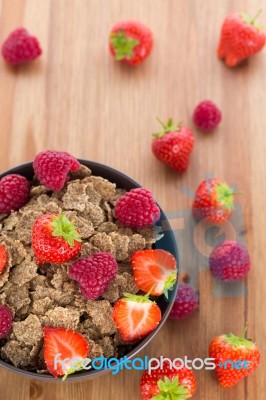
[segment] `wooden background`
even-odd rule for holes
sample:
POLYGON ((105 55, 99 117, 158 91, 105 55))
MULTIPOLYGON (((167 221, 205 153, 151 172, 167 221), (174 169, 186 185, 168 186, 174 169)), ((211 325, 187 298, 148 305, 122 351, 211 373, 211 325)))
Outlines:
MULTIPOLYGON (((238 200, 244 212, 245 239, 252 256, 252 270, 248 278, 248 295, 238 297, 223 297, 215 295, 209 271, 201 269, 199 274, 200 308, 190 319, 182 322, 168 322, 142 354, 172 356, 206 357, 209 341, 216 335, 229 331, 240 332, 247 320, 249 327, 249 335, 265 350, 266 302, 262 299, 266 289, 265 276, 265 209, 266 181, 263 174, 265 167, 266 137, 265 97, 266 89, 266 50, 239 69, 230 70, 216 58, 215 54, 221 22, 228 12, 245 10, 254 13, 265 5, 265 1, 254 0, 54 0, 0 0, 0 41, 14 28, 23 25, 39 37, 43 50, 43 56, 36 63, 13 70, 0 60, 0 166, 1 170, 32 159, 39 150, 49 149, 66 150, 76 156, 98 161, 117 168, 151 189, 159 202, 166 211, 189 210, 192 200, 183 187, 194 191, 206 174, 213 174, 231 184, 236 183, 245 194, 238 200), (224 119, 218 130, 212 134, 202 134, 195 129, 196 143, 189 170, 183 176, 178 176, 155 160, 150 151, 151 133, 157 129, 156 115, 165 120, 170 116, 192 127, 191 114, 196 103, 205 98, 213 99, 222 109, 224 119), (146 63, 135 69, 129 69, 115 63, 107 51, 108 33, 114 23, 125 18, 140 19, 152 28, 155 38, 155 46, 152 55, 146 63)), ((138 388, 140 372, 124 372, 115 377, 110 375, 80 384, 44 384, 21 378, 2 369, 0 373, 0 398, 11 400, 72 400, 139 399, 138 388)), ((211 372, 204 371, 197 373, 198 389, 194 398, 200 400, 262 400, 266 389, 264 352, 260 369, 248 379, 231 389, 220 389, 211 372)), ((178 243, 182 250, 182 266, 184 270, 197 271, 197 255, 188 264, 187 257, 193 244, 191 240, 178 243)), ((260 21, 266 25, 265 12, 260 21)))

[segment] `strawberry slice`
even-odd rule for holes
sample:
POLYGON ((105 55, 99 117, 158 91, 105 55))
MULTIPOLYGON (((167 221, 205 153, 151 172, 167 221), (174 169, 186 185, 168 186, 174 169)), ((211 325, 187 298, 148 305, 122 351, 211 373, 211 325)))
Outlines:
POLYGON ((133 272, 136 284, 139 289, 154 296, 165 294, 166 298, 168 297, 168 290, 172 289, 177 279, 177 262, 172 254, 164 250, 159 249, 157 250, 148 250, 138 251, 133 254, 131 258, 131 263, 133 268, 133 272))
POLYGON ((85 358, 87 357, 89 350, 89 346, 87 340, 79 333, 75 331, 62 328, 56 328, 47 326, 43 328, 44 338, 44 357, 47 368, 50 373, 56 377, 65 375, 64 379, 71 373, 75 373, 75 370, 71 368, 70 363, 74 358, 77 364, 85 358))
POLYGON ((124 297, 115 303, 113 313, 113 319, 119 331, 124 342, 135 342, 146 336, 157 327, 161 319, 161 311, 157 304, 149 299, 149 293, 144 296, 135 295, 128 293, 124 293, 124 297))
POLYGON ((7 252, 4 246, 0 245, 0 275, 3 272, 6 266, 7 258, 7 252))

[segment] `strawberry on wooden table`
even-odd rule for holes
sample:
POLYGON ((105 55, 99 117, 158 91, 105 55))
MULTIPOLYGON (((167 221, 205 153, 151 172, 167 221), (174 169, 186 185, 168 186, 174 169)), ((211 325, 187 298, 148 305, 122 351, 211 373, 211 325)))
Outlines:
POLYGON ((209 356, 215 359, 217 377, 220 385, 224 387, 230 387, 236 384, 238 381, 252 373, 259 365, 260 361, 260 350, 251 340, 244 337, 246 329, 245 328, 244 335, 239 337, 232 334, 222 335, 214 338, 209 345, 209 356), (246 362, 246 369, 243 363, 246 362), (241 361, 243 365, 240 365, 241 361))
POLYGON ((44 340, 44 359, 48 370, 53 376, 57 377, 65 375, 65 379, 70 373, 76 372, 70 365, 71 360, 75 359, 76 363, 79 363, 87 357, 89 350, 89 346, 87 340, 79 333, 75 331, 62 328, 57 328, 46 326, 43 328, 44 340))
POLYGON ((265 44, 266 40, 266 36, 262 26, 258 25, 256 21, 260 13, 260 11, 254 18, 245 13, 238 13, 230 14, 224 21, 221 30, 221 35, 217 53, 219 58, 224 59, 227 66, 232 67, 236 66, 245 59, 261 51, 265 44))
POLYGON ((74 223, 67 218, 64 213, 58 214, 60 215, 45 214, 38 218, 33 225, 32 236, 32 245, 34 254, 39 264, 49 263, 60 264, 64 263, 72 259, 80 253, 81 245, 81 240, 77 230, 75 227, 74 223))
POLYGON ((197 190, 195 195, 195 199, 192 208, 193 216, 197 219, 201 219, 206 218, 210 222, 216 224, 222 223, 226 221, 231 215, 234 208, 234 196, 235 194, 234 189, 229 187, 226 183, 219 180, 215 178, 211 178, 203 181, 199 186, 197 190))
POLYGON ((139 289, 153 296, 158 296, 165 294, 168 298, 168 291, 173 289, 177 278, 177 262, 172 254, 162 249, 157 249, 155 250, 149 250, 137 251, 132 255, 131 260, 135 282, 139 289))
POLYGON ((137 21, 123 21, 116 24, 113 28, 110 35, 110 39, 109 43, 110 51, 117 61, 121 61, 129 65, 135 66, 141 64, 149 55, 152 49, 153 45, 153 36, 151 31, 148 27, 137 21))
POLYGON ((194 394, 196 390, 196 380, 193 372, 185 367, 181 368, 180 364, 177 369, 174 365, 170 365, 169 361, 164 361, 162 370, 160 368, 152 370, 150 374, 146 370, 143 374, 140 383, 141 400, 183 400, 191 398, 194 394))
POLYGON ((157 159, 165 164, 169 166, 177 172, 180 173, 184 172, 187 168, 189 164, 190 155, 192 150, 194 146, 194 137, 192 132, 187 128, 180 125, 182 124, 174 124, 171 118, 168 121, 166 125, 158 119, 159 123, 161 124, 163 129, 158 132, 153 134, 154 138, 152 142, 152 150, 157 159))
POLYGON ((161 319, 161 311, 157 304, 149 299, 149 293, 144 296, 129 294, 131 293, 124 293, 124 297, 117 301, 114 306, 113 313, 113 319, 119 331, 124 342, 134 342, 139 340, 151 333, 158 325, 161 319))
POLYGON ((4 246, 0 244, 0 275, 5 270, 7 259, 7 252, 4 246))

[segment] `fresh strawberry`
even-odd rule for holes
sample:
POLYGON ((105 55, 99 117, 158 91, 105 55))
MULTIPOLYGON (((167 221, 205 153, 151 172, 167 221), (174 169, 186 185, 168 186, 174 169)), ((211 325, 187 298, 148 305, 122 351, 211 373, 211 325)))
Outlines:
POLYGON ((245 59, 259 52, 264 47, 266 40, 266 36, 261 26, 257 25, 256 21, 260 12, 253 18, 245 13, 238 13, 230 14, 224 21, 221 30, 221 34, 220 41, 217 52, 219 58, 225 59, 225 63, 230 67, 233 67, 237 65, 245 59))
POLYGON ((137 21, 124 21, 116 24, 113 28, 110 35, 110 40, 109 45, 111 53, 112 53, 117 61, 121 61, 130 65, 134 65, 135 66, 141 64, 149 55, 152 49, 153 45, 153 36, 151 31, 148 27, 137 21))
POLYGON ((157 327, 161 319, 161 311, 157 304, 149 299, 149 294, 142 296, 124 293, 124 297, 117 301, 114 306, 113 313, 113 318, 124 342, 134 342, 139 340, 146 336, 157 327))
POLYGON ((163 368, 154 369, 151 372, 145 371, 142 376, 140 383, 141 400, 184 400, 192 397, 196 390, 196 380, 193 372, 185 367, 182 367, 175 362, 172 366, 169 361, 163 361, 163 368))
POLYGON ((217 224, 225 222, 229 218, 232 213, 234 206, 234 194, 236 194, 233 189, 229 187, 226 183, 219 180, 215 178, 211 178, 203 181, 199 186, 195 195, 195 199, 192 207, 193 209, 193 214, 196 219, 201 219, 205 218, 212 223, 217 224))
POLYGON ((164 293, 168 298, 168 290, 172 290, 177 278, 177 262, 172 254, 164 250, 159 249, 157 250, 149 250, 137 251, 132 255, 131 260, 135 282, 139 289, 153 296, 159 296, 164 293))
POLYGON ((159 120, 159 121, 163 128, 161 131, 154 134, 154 138, 152 142, 152 150, 157 159, 174 169, 176 172, 181 173, 185 171, 188 168, 190 155, 194 145, 194 138, 193 134, 189 129, 178 124, 173 123, 172 119, 169 119, 166 125, 159 120))
POLYGON ((32 243, 34 254, 39 264, 49 263, 60 264, 64 263, 72 259, 80 253, 81 245, 81 240, 73 222, 68 220, 64 213, 59 214, 61 215, 45 214, 43 215, 36 220, 33 226, 32 235, 32 243))
POLYGON ((231 333, 226 335, 222 335, 214 338, 209 345, 209 356, 215 359, 216 368, 216 372, 220 385, 224 387, 230 387, 236 384, 240 380, 250 374, 259 366, 260 360, 260 350, 251 340, 245 339, 244 335, 239 338, 231 333), (246 367, 244 364, 246 361, 246 367))
POLYGON ((81 361, 86 358, 89 352, 89 346, 87 340, 79 333, 75 331, 62 328, 57 328, 45 326, 43 329, 44 339, 44 359, 49 372, 56 377, 65 375, 65 377, 69 374, 75 372, 70 364, 71 360, 75 359, 77 365, 81 361))
POLYGON ((6 266, 7 258, 7 252, 4 246, 0 245, 0 275, 3 272, 6 266))

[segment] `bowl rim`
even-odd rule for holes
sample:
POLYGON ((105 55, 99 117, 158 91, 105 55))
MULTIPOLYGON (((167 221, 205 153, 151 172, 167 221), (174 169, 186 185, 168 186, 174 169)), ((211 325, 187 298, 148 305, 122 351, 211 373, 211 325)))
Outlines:
MULTIPOLYGON (((69 375, 66 381, 62 382, 62 379, 59 379, 49 374, 39 374, 35 372, 24 370, 6 362, 0 358, 0 366, 9 371, 30 379, 52 383, 56 383, 60 382, 65 383, 69 382, 70 383, 88 380, 111 372, 110 368, 107 369, 83 371, 76 374, 69 375)), ((131 359, 134 357, 147 346, 162 327, 166 321, 171 311, 178 288, 178 279, 173 289, 170 293, 170 297, 166 309, 163 314, 160 322, 157 328, 151 332, 148 336, 144 337, 130 352, 125 355, 127 359, 131 359)), ((78 161, 92 170, 92 174, 96 176, 100 176, 111 181, 111 179, 94 173, 93 169, 103 169, 114 175, 115 177, 119 177, 128 182, 128 184, 138 188, 143 186, 122 172, 104 164, 89 160, 81 159, 79 157, 78 161)), ((171 238, 174 251, 174 256, 177 262, 177 273, 180 269, 179 254, 177 243, 173 229, 164 211, 156 201, 156 202, 159 207, 161 212, 161 216, 160 221, 162 218, 171 238)), ((33 165, 33 161, 29 161, 0 172, 0 180, 5 176, 9 174, 22 174, 20 170, 31 169, 32 171, 33 165)), ((116 183, 114 178, 113 183, 116 183)))

